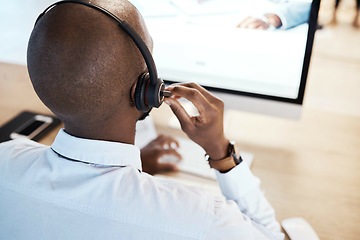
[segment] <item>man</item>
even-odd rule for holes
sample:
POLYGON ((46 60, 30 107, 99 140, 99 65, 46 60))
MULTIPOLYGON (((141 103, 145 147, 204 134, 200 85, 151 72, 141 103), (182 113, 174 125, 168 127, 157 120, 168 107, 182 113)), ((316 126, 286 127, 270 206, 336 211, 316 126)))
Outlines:
MULTIPOLYGON (((231 145, 223 133, 223 103, 197 84, 192 83, 176 85, 168 87, 173 96, 165 100, 180 121, 183 131, 206 151, 212 165, 217 171, 218 182, 226 199, 210 195, 201 189, 188 187, 166 180, 158 179, 142 171, 139 149, 134 144, 136 122, 144 115, 134 105, 134 93, 139 75, 147 70, 144 59, 131 39, 112 19, 100 12, 80 4, 66 3, 55 7, 45 14, 35 26, 29 41, 28 52, 28 71, 35 90, 40 98, 64 123, 65 128, 61 130, 50 147, 22 139, 0 144, 0 239, 11 239, 284 239, 272 208, 261 192, 258 181, 251 173, 246 164, 237 162, 235 157, 229 151, 231 145), (189 117, 176 99, 184 96, 198 108, 200 115, 196 117, 189 117)), ((151 50, 152 42, 141 15, 127 0, 97 0, 90 3, 105 8, 130 25, 141 37, 151 50)))

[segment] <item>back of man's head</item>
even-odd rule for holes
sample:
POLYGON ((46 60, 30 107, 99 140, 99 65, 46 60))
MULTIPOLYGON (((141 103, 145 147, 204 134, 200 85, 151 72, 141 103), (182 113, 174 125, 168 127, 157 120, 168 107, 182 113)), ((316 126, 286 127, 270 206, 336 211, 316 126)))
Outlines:
MULTIPOLYGON (((80 4, 66 3, 55 7, 40 18, 31 35, 28 46, 28 71, 35 90, 42 101, 59 117, 66 123, 86 129, 90 129, 98 124, 112 118, 114 113, 129 108, 129 104, 131 87, 140 75, 146 68, 143 58, 135 45, 132 41, 113 19, 101 12, 80 4)), ((149 46, 149 37, 145 26, 141 17, 132 4, 124 0, 112 1, 99 0, 91 2, 107 9, 134 28, 149 46)))

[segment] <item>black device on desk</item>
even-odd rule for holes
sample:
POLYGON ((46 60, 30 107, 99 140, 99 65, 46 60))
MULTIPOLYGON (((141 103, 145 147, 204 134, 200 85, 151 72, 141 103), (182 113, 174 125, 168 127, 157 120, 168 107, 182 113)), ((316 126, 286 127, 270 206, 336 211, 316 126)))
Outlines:
POLYGON ((53 116, 40 114, 34 112, 24 111, 19 114, 15 117, 0 127, 0 142, 8 141, 9 140, 19 138, 26 138, 31 139, 36 141, 40 139, 47 133, 61 123, 59 119, 53 116))

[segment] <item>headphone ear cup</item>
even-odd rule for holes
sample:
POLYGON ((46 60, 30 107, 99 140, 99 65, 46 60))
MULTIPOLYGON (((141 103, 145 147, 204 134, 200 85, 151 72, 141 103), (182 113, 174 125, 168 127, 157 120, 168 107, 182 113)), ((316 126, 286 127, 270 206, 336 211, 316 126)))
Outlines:
POLYGON ((164 91, 165 86, 163 81, 161 78, 157 78, 154 85, 153 83, 152 83, 150 78, 150 83, 147 88, 146 91, 146 101, 149 106, 152 107, 159 108, 162 103, 164 98, 162 94, 163 89, 164 91))
POLYGON ((137 84, 135 90, 134 96, 134 100, 136 108, 140 111, 145 112, 149 111, 152 108, 147 104, 146 93, 147 89, 150 82, 149 74, 147 73, 142 73, 138 79, 137 84))

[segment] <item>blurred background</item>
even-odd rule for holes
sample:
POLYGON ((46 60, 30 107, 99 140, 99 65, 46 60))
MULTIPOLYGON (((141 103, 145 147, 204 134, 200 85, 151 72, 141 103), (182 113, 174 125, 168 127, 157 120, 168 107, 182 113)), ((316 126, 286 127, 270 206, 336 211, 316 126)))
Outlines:
POLYGON ((311 64, 312 69, 320 67, 316 72, 310 70, 310 76, 307 91, 307 95, 305 98, 305 105, 309 107, 311 106, 320 107, 325 110, 333 111, 354 116, 360 116, 360 27, 356 28, 352 25, 356 12, 356 0, 342 0, 336 12, 337 20, 337 24, 331 24, 334 12, 335 0, 322 0, 319 15, 319 24, 322 28, 316 33, 311 64), (326 76, 334 76, 338 76, 337 82, 328 82, 326 76), (311 74, 317 74, 318 72, 322 74, 322 78, 311 77, 311 74), (326 62, 327 68, 323 68, 317 62, 326 62), (313 95, 311 91, 315 91, 313 95))

